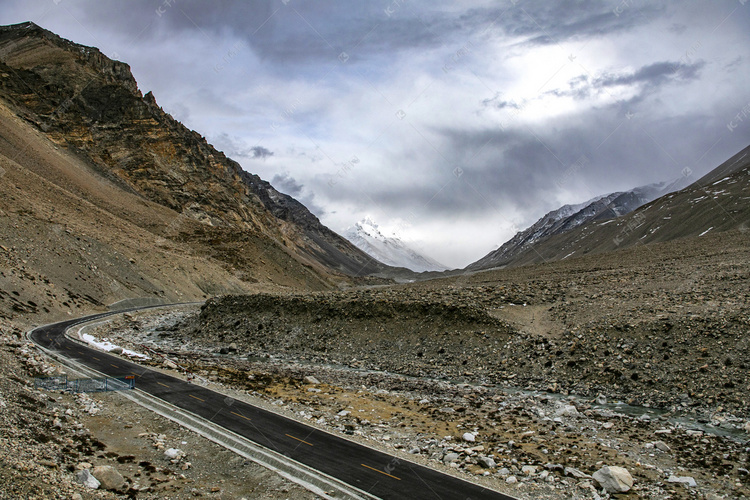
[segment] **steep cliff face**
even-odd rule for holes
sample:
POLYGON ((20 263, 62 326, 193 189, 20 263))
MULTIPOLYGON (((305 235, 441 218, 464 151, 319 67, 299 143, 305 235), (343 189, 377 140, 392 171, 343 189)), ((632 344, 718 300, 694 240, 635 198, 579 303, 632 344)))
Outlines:
POLYGON ((295 200, 274 190, 268 183, 242 170, 239 165, 214 148, 198 133, 190 130, 162 110, 151 93, 141 94, 127 64, 111 60, 95 48, 81 46, 65 40, 31 23, 0 28, 0 94, 19 115, 36 126, 55 142, 87 160, 100 174, 123 188, 176 212, 176 217, 161 221, 131 221, 160 237, 198 244, 215 258, 252 280, 260 279, 256 270, 269 259, 283 268, 309 277, 305 280, 327 281, 330 272, 364 276, 384 267, 320 224, 316 217, 295 200))

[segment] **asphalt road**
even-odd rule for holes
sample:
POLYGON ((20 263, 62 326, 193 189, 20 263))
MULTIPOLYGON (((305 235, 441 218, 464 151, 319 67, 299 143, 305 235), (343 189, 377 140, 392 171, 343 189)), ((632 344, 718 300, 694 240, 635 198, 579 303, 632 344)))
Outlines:
POLYGON ((77 343, 65 337, 65 330, 75 324, 109 315, 99 314, 75 320, 71 320, 38 328, 29 337, 36 343, 109 376, 135 375, 137 388, 194 414, 209 420, 249 439, 257 444, 277 452, 383 499, 496 499, 513 500, 512 498, 467 481, 397 458, 243 402, 235 400, 200 386, 195 385, 77 343))

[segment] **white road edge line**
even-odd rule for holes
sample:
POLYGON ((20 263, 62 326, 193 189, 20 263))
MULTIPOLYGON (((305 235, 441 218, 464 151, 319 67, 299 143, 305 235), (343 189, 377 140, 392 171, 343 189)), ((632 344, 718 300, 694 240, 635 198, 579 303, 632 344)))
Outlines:
MULTIPOLYGON (((270 470, 327 500, 337 500, 343 498, 355 500, 375 500, 379 498, 335 478, 274 451, 260 446, 245 438, 205 419, 188 413, 183 410, 138 389, 123 391, 118 394, 188 429, 193 431, 223 447, 270 470)), ((100 372, 50 351, 34 343, 34 345, 48 356, 76 371, 88 376, 97 377, 104 376, 100 372)), ((27 339, 31 334, 37 327, 27 332, 27 339)), ((100 317, 90 322, 102 321, 100 317)), ((86 323, 79 323, 70 327, 79 326, 86 323)))

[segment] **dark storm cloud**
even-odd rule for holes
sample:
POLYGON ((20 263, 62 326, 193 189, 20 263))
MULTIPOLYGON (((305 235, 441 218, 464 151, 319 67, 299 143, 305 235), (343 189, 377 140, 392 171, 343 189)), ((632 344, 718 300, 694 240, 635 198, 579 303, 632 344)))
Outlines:
POLYGON ((277 190, 298 200, 312 212, 320 217, 326 214, 327 210, 316 201, 314 193, 307 189, 305 189, 305 185, 299 182, 288 173, 282 173, 273 176, 271 183, 277 190))
MULTIPOLYGON (((619 86, 636 87, 637 93, 625 103, 616 103, 616 107, 625 104, 632 106, 643 101, 646 97, 668 84, 688 84, 700 79, 701 71, 706 65, 705 61, 698 61, 691 64, 667 61, 650 64, 630 73, 618 74, 609 74, 591 79, 586 74, 569 80, 567 89, 556 89, 546 92, 545 95, 553 95, 557 97, 572 97, 578 100, 584 100, 600 94, 610 88, 619 86)), ((504 106, 504 102, 493 103, 491 99, 481 102, 484 106, 493 105, 501 110, 504 106)))
POLYGON ((271 184, 280 191, 293 197, 299 197, 302 193, 304 186, 288 174, 276 174, 271 180, 271 184))
POLYGON ((255 146, 250 149, 250 157, 254 159, 265 159, 274 155, 274 153, 266 148, 261 146, 255 146))
POLYGON ((679 82, 686 83, 697 79, 700 75, 700 71, 705 65, 705 61, 700 61, 692 64, 688 64, 677 62, 659 62, 648 65, 641 68, 635 72, 623 75, 609 75, 601 77, 595 80, 593 84, 596 87, 606 87, 622 85, 630 85, 644 83, 650 87, 657 87, 667 82, 679 82))
POLYGON ((654 17, 664 9, 657 3, 640 4, 629 0, 629 7, 616 12, 617 5, 598 0, 536 1, 500 2, 499 6, 477 8, 458 13, 441 10, 441 6, 426 2, 365 2, 317 1, 313 3, 291 2, 285 3, 278 0, 243 2, 220 0, 208 3, 195 0, 137 0, 117 3, 95 2, 79 13, 91 22, 107 24, 133 38, 170 36, 178 31, 193 31, 206 38, 208 44, 215 35, 229 32, 246 40, 260 57, 283 65, 335 60, 344 53, 341 62, 355 63, 360 58, 383 54, 394 54, 400 50, 445 46, 448 51, 455 42, 497 35, 524 38, 523 44, 539 45, 563 42, 571 38, 584 39, 629 29, 654 17))

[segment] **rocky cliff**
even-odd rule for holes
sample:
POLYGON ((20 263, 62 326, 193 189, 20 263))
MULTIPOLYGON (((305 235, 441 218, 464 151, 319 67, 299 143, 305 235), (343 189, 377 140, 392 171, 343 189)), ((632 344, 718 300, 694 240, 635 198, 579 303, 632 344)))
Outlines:
POLYGON ((277 191, 268 183, 242 170, 239 165, 214 148, 198 133, 188 129, 161 109, 151 93, 142 95, 128 65, 108 58, 97 49, 72 43, 31 23, 0 27, 0 94, 17 114, 35 126, 54 142, 82 158, 103 177, 122 188, 169 209, 178 215, 161 221, 131 221, 161 238, 195 244, 234 271, 252 281, 263 280, 255 270, 271 261, 283 270, 305 275, 308 282, 326 282, 329 274, 366 275, 386 268, 325 227, 299 202, 277 191))

